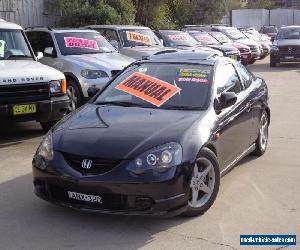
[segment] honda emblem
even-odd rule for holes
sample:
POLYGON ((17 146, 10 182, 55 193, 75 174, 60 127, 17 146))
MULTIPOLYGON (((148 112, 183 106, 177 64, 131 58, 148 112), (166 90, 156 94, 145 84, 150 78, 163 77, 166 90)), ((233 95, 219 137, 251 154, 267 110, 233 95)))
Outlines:
POLYGON ((85 158, 82 162, 82 165, 81 165, 83 169, 90 169, 92 166, 92 160, 86 159, 85 158))

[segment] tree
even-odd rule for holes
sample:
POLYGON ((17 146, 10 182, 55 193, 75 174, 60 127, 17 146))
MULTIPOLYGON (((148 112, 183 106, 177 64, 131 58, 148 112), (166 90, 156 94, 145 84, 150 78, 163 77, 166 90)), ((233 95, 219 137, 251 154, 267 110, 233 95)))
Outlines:
POLYGON ((271 9, 275 7, 275 5, 273 1, 271 0, 252 0, 251 2, 250 0, 246 6, 246 8, 253 9, 271 9))
POLYGON ((209 1, 205 0, 197 0, 194 8, 192 13, 192 23, 195 24, 205 24, 216 23, 220 22, 220 21, 226 12, 226 5, 224 0, 213 0, 209 1))

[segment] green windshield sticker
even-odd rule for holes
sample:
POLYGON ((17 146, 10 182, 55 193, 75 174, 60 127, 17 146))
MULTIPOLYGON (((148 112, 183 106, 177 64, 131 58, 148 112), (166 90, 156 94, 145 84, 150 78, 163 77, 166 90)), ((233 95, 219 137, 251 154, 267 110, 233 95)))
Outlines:
POLYGON ((187 69, 180 69, 179 73, 178 71, 177 82, 192 82, 207 83, 209 82, 210 72, 209 70, 188 69, 187 69))
POLYGON ((0 57, 4 57, 5 47, 5 41, 1 40, 0 41, 0 57))

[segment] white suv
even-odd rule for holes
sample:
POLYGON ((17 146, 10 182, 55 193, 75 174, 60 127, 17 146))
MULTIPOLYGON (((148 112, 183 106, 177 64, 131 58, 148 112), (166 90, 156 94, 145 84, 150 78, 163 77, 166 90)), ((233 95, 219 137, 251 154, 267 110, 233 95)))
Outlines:
POLYGON ((100 89, 104 87, 109 80, 125 67, 135 60, 131 58, 120 54, 101 34, 96 31, 91 30, 71 29, 60 29, 42 28, 39 27, 26 29, 26 33, 33 49, 35 53, 44 52, 44 56, 39 62, 53 67, 64 73, 67 79, 67 91, 70 98, 73 110, 83 104, 88 95, 87 91, 89 87, 96 87, 100 89))
POLYGON ((70 101, 66 93, 66 83, 65 76, 57 70, 37 62, 37 59, 42 58, 43 54, 39 53, 36 58, 27 39, 22 27, 16 24, 7 22, 0 18, 0 111, 0 122, 13 121, 24 121, 35 120, 41 123, 42 127, 47 130, 57 121, 59 120, 67 113, 70 101))

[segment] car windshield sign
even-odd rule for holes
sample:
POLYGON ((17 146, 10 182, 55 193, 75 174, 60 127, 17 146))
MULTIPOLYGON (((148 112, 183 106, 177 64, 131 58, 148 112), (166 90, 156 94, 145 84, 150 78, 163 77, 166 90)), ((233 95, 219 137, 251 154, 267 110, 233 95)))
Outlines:
POLYGON ((300 39, 300 28, 288 28, 290 29, 285 28, 287 29, 282 29, 278 32, 277 39, 300 39))
POLYGON ((196 40, 188 34, 184 32, 162 32, 162 34, 163 38, 167 40, 171 47, 176 46, 185 46, 192 47, 197 45, 198 44, 196 40))
POLYGON ((152 63, 144 63, 142 64, 134 65, 129 68, 109 85, 96 100, 94 104, 113 103, 117 104, 121 103, 134 106, 138 106, 148 108, 175 109, 202 109, 206 108, 208 102, 211 85, 211 73, 212 67, 208 66, 191 64, 182 64, 152 63))
POLYGON ((215 45, 220 43, 213 37, 209 34, 208 33, 198 32, 192 32, 191 34, 197 41, 203 43, 201 44, 210 45, 215 45))
POLYGON ((156 36, 150 29, 125 29, 120 31, 120 34, 122 42, 124 47, 147 46, 156 46, 160 45, 159 39, 156 36))
POLYGON ((0 30, 0 60, 13 60, 24 59, 28 58, 33 59, 33 57, 30 51, 23 35, 21 31, 17 30, 0 30))
POLYGON ((108 53, 115 52, 115 50, 107 40, 102 36, 98 33, 94 32, 67 32, 65 33, 56 33, 55 36, 60 50, 63 55, 76 55, 81 54, 102 53, 108 53))

